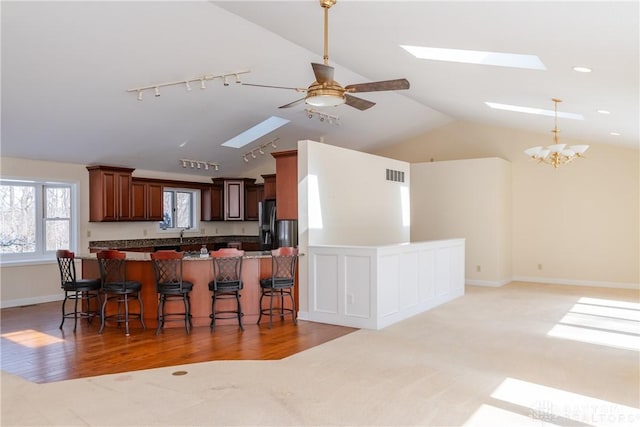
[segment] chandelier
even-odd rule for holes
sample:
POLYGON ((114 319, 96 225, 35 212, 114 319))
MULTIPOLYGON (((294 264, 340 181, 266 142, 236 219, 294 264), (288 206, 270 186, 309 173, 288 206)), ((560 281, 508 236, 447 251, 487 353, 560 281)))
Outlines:
POLYGON ((558 135, 559 131, 557 127, 557 107, 559 102, 563 102, 559 99, 553 98, 555 114, 554 112, 555 119, 553 132, 554 134, 554 144, 546 147, 538 146, 530 148, 524 151, 525 154, 537 161, 551 165, 556 168, 563 164, 569 163, 576 158, 583 157, 583 155, 589 147, 589 145, 574 145, 567 147, 566 144, 562 144, 558 143, 558 135))

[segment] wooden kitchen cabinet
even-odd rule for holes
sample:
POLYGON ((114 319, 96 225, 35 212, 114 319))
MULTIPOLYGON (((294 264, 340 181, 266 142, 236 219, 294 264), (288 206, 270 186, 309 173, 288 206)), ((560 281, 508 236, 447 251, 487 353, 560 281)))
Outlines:
POLYGON ((131 186, 131 208, 132 210, 131 219, 135 221, 163 221, 163 185, 156 182, 137 179, 133 179, 131 186))
POLYGON ((276 174, 270 174, 268 175, 262 175, 264 183, 264 195, 263 200, 276 200, 276 174))
POLYGON ((201 190, 201 220, 206 221, 224 221, 223 191, 223 183, 219 182, 214 182, 214 184, 201 190))
POLYGON ((250 221, 257 221, 259 218, 259 202, 263 201, 264 188, 264 184, 247 184, 245 187, 245 201, 244 216, 245 220, 250 221))
POLYGON ((131 193, 132 173, 135 169, 104 166, 86 166, 89 173, 89 221, 93 222, 120 221, 129 221, 132 219, 131 204, 131 193))
POLYGON ((276 206, 277 204, 276 216, 278 220, 287 219, 298 219, 298 187, 297 164, 297 150, 286 151, 271 153, 276 160, 276 206))

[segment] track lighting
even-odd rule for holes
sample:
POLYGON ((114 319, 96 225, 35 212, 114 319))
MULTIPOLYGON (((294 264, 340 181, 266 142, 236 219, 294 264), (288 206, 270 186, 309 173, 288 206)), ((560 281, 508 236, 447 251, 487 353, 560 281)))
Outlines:
POLYGON ((257 152, 262 155, 266 154, 265 153, 265 149, 266 147, 271 146, 272 148, 276 148, 275 141, 276 141, 280 138, 276 138, 255 148, 250 151, 247 152, 243 155, 243 159, 245 162, 249 162, 249 157, 250 155, 251 159, 257 159, 256 152, 257 152))
POLYGON ((127 90, 127 92, 137 92, 137 101, 142 101, 143 95, 143 91, 148 90, 153 90, 156 97, 160 97, 160 88, 162 87, 185 84, 186 91, 191 91, 191 82, 200 82, 200 89, 206 89, 206 85, 205 82, 209 80, 222 79, 224 86, 229 86, 229 78, 233 77, 236 83, 241 83, 240 75, 251 72, 248 70, 242 70, 229 73, 219 74, 209 74, 185 80, 168 82, 132 88, 127 90))
POLYGON ((331 124, 339 125, 339 117, 337 116, 331 115, 324 112, 313 109, 305 109, 308 118, 311 119, 316 115, 321 123, 326 121, 331 124))
POLYGON ((180 159, 179 161, 184 169, 188 166, 193 169, 203 169, 208 171, 210 167, 215 169, 215 171, 219 171, 219 164, 214 162, 209 161, 205 161, 185 159, 180 159))

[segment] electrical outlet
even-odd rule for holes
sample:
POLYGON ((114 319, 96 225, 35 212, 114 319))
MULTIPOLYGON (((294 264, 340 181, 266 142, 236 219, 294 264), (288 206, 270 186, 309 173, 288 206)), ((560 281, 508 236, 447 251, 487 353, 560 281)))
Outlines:
POLYGON ((215 234, 218 234, 218 228, 215 228, 215 234))
POLYGON ((481 267, 482 266, 478 265, 476 267, 476 272, 481 272, 481 267))
POLYGON ((91 237, 91 230, 87 230, 87 238, 91 237))
POLYGON ((243 226, 241 229, 241 233, 244 234, 245 233, 245 229, 243 226))
POLYGON ((542 270, 543 268, 542 264, 538 264, 537 266, 538 270, 542 270))
POLYGON ((200 234, 203 235, 205 235, 205 228, 201 228, 200 230, 200 234))
POLYGON ((147 229, 143 229, 143 236, 147 236, 147 229))

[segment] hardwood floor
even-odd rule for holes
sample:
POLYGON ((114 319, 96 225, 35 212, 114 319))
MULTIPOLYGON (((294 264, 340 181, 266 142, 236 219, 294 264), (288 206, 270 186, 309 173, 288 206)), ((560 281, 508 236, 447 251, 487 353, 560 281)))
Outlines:
POLYGON ((208 327, 195 327, 188 336, 182 327, 165 328, 159 335, 155 336, 155 326, 149 325, 144 331, 138 322, 132 322, 131 337, 125 337, 123 328, 106 327, 102 335, 98 333, 100 322, 98 317, 89 324, 86 320, 78 321, 77 332, 73 334, 73 320, 66 320, 62 330, 58 328, 61 320, 60 301, 22 307, 0 309, 1 331, 1 369, 36 383, 45 383, 91 376, 217 360, 274 360, 283 358, 355 331, 355 329, 298 320, 297 327, 288 319, 283 322, 274 319, 273 329, 269 330, 265 321, 260 326, 246 323, 244 333, 235 325, 219 325, 213 334, 208 327))

